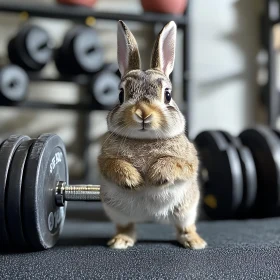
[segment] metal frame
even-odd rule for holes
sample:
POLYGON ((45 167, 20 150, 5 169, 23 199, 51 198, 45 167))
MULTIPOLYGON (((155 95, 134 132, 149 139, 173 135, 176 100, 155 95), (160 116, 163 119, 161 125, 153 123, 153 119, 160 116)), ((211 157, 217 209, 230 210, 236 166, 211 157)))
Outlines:
POLYGON ((267 0, 265 8, 265 14, 262 21, 263 27, 263 32, 262 37, 263 41, 263 45, 267 53, 267 62, 268 78, 267 83, 265 87, 264 98, 267 106, 268 120, 268 125, 273 128, 275 128, 280 111, 280 96, 278 91, 276 87, 276 73, 275 54, 275 50, 273 44, 274 39, 273 36, 273 28, 275 25, 280 23, 280 0, 267 0), (278 9, 278 15, 275 19, 275 13, 278 9))

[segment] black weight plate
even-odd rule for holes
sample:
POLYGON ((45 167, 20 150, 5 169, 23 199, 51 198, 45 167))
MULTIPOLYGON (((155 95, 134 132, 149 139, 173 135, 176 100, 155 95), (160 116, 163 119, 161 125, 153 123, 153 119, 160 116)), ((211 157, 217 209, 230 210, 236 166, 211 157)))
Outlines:
POLYGON ((25 99, 26 96, 29 83, 29 79, 26 73, 23 69, 18 66, 14 65, 7 65, 0 70, 0 100, 2 104, 15 102, 19 102, 25 99))
POLYGON ((257 194, 257 211, 260 216, 272 216, 276 215, 280 205, 280 188, 279 190, 280 182, 280 147, 279 140, 275 134, 267 127, 260 126, 255 128, 246 130, 239 135, 239 137, 244 145, 248 147, 252 153, 256 167, 258 187, 257 194))
POLYGON ((254 161, 252 154, 248 148, 244 146, 238 138, 233 136, 229 133, 225 131, 220 131, 228 142, 233 145, 236 149, 238 153, 242 169, 243 179, 243 197, 239 212, 241 216, 245 216, 251 212, 253 207, 255 203, 257 192, 257 178, 256 169, 254 161))
POLYGON ((77 65, 82 72, 87 73, 94 73, 98 71, 102 68, 104 62, 103 53, 99 40, 97 33, 93 28, 87 27, 83 27, 77 32, 72 41, 71 47, 72 49, 72 54, 77 65))
POLYGON ((36 71, 38 66, 30 57, 27 53, 26 51, 25 44, 25 40, 26 36, 28 33, 33 27, 32 25, 26 24, 19 31, 14 38, 9 41, 8 48, 8 54, 9 58, 12 63, 22 67, 23 68, 27 70, 33 71, 35 70, 36 71))
POLYGON ((117 104, 118 100, 118 95, 120 79, 116 74, 111 72, 107 70, 104 70, 95 75, 94 76, 91 81, 89 87, 89 89, 93 97, 94 101, 95 102, 103 109, 110 109, 117 104))
POLYGON ((24 174, 22 200, 23 218, 23 225, 24 233, 29 243, 36 249, 47 249, 52 247, 56 244, 62 229, 65 217, 66 207, 57 207, 55 200, 55 196, 56 186, 58 181, 65 181, 68 185, 68 171, 65 147, 60 137, 52 134, 45 134, 36 139, 29 152, 27 158, 24 174))
POLYGON ((26 53, 34 63, 37 66, 35 70, 39 71, 40 70, 51 60, 53 52, 52 50, 53 46, 53 43, 50 36, 49 35, 46 30, 38 26, 33 25, 26 34, 24 41, 24 45, 26 52, 26 53))
POLYGON ((11 240, 13 244, 15 244, 21 248, 27 248, 28 246, 24 234, 22 226, 22 217, 21 200, 23 177, 25 166, 26 159, 30 148, 34 141, 35 140, 26 140, 20 144, 15 153, 11 163, 8 176, 8 180, 6 194, 6 213, 8 213, 7 224, 8 232, 11 240))
POLYGON ((202 168, 200 170, 202 179, 203 187, 204 202, 203 206, 206 213, 210 218, 217 219, 226 219, 233 218, 241 203, 243 194, 242 172, 240 163, 236 149, 227 143, 224 138, 220 133, 213 131, 208 131, 200 133, 196 138, 195 141, 201 161, 202 168))
POLYGON ((66 75, 75 75, 85 73, 94 73, 98 71, 102 68, 103 62, 103 53, 102 48, 99 42, 98 36, 95 30, 86 26, 80 25, 79 26, 75 26, 68 31, 64 37, 63 43, 56 53, 55 58, 55 62, 57 69, 61 74, 66 75), (87 35, 90 38, 86 38, 87 35))
POLYGON ((82 27, 78 26, 76 26, 72 28, 65 34, 62 45, 57 50, 55 54, 55 64, 57 69, 61 74, 65 75, 69 75, 73 74, 77 71, 78 72, 80 72, 74 69, 78 67, 74 65, 73 58, 68 58, 72 56, 71 53, 71 42, 76 34, 80 29, 82 27))
POLYGON ((9 244, 9 239, 7 229, 7 223, 8 213, 6 213, 6 190, 8 174, 11 162, 14 154, 17 148, 21 143, 29 138, 25 136, 12 135, 2 143, 0 150, 0 234, 1 248, 7 248, 9 244))
POLYGON ((50 61, 52 57, 52 46, 53 44, 51 39, 47 32, 39 26, 27 24, 23 26, 16 36, 9 42, 8 47, 8 54, 11 62, 20 66, 27 70, 34 71, 40 71, 44 67, 46 63, 50 61))

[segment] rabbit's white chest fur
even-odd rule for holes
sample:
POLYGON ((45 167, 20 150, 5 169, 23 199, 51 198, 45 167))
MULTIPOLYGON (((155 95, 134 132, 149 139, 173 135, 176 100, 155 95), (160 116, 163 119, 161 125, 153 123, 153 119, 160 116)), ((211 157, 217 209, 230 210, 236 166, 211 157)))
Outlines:
POLYGON ((168 187, 147 187, 137 191, 125 190, 118 187, 111 182, 105 181, 101 189, 101 194, 105 210, 110 217, 117 223, 137 222, 154 221, 169 221, 169 216, 173 213, 174 209, 186 201, 186 194, 189 190, 191 186, 191 182, 177 182, 173 185, 168 187))

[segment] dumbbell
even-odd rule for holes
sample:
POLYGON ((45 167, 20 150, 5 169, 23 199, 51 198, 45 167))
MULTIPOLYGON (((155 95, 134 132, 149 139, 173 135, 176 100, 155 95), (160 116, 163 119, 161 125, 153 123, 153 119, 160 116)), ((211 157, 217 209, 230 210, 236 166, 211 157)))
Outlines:
POLYGON ((247 218, 279 216, 280 212, 280 149, 279 132, 273 130, 264 126, 259 126, 255 128, 245 130, 237 138, 224 131, 205 131, 199 134, 194 141, 197 147, 201 162, 200 176, 202 185, 203 199, 203 207, 207 216, 214 219, 224 219, 247 218))
POLYGON ((118 95, 120 80, 120 76, 117 64, 112 63, 104 65, 103 69, 95 74, 90 78, 88 87, 88 91, 92 97, 95 104, 100 109, 110 110, 113 106, 117 104, 118 100, 118 95))
POLYGON ((35 139, 30 139, 28 136, 16 135, 11 136, 2 142, 0 146, 0 237, 2 250, 13 248, 42 250, 53 247, 57 242, 63 227, 65 218, 67 201, 94 201, 99 200, 100 186, 96 185, 68 185, 68 170, 65 147, 60 137, 54 134, 44 134, 35 139))
POLYGON ((91 74, 95 73, 101 69, 103 65, 103 51, 99 41, 98 34, 93 28, 85 26, 76 26, 68 31, 65 36, 63 42, 61 46, 57 51, 55 58, 56 67, 61 74, 66 75, 76 75, 85 73, 87 74, 91 74))
POLYGON ((0 69, 0 104, 11 104, 19 102, 25 99, 27 92, 29 83, 29 79, 28 76, 24 70, 20 67, 16 65, 7 65, 1 68, 0 69))
POLYGON ((40 71, 47 63, 51 61, 53 54, 53 49, 54 45, 52 40, 47 31, 41 27, 34 25, 24 25, 22 29, 17 33, 15 37, 10 40, 8 46, 8 53, 10 61, 15 64, 20 66, 28 71, 40 71))

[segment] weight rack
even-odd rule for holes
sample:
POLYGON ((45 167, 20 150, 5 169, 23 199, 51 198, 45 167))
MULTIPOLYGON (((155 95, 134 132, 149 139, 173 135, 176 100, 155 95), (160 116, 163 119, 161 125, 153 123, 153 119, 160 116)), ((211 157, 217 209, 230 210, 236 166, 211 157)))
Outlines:
MULTIPOLYGON (((120 20, 138 22, 154 26, 159 23, 164 24, 172 20, 175 21, 179 29, 183 30, 183 69, 181 77, 183 88, 183 93, 182 93, 185 104, 184 114, 188 121, 189 107, 188 109, 189 77, 189 48, 188 39, 189 35, 188 8, 185 12, 184 15, 180 16, 175 15, 143 12, 142 14, 129 14, 100 12, 90 8, 55 4, 57 5, 14 3, 10 3, 7 1, 1 1, 0 6, 0 13, 24 14, 30 17, 40 17, 53 19, 70 20, 75 23, 84 23, 89 18, 91 18, 112 21, 116 21, 120 20)), ((89 156, 87 152, 90 142, 89 136, 90 116, 90 112, 98 109, 92 104, 85 104, 82 100, 76 104, 61 104, 46 102, 25 101, 16 105, 17 107, 22 109, 26 108, 33 109, 50 109, 73 110, 84 112, 82 127, 83 135, 81 135, 83 139, 82 147, 84 147, 83 154, 83 161, 85 164, 85 170, 81 182, 88 181, 89 173, 89 156)), ((87 77, 83 76, 71 77, 72 78, 60 77, 55 79, 51 79, 36 75, 36 76, 30 75, 30 81, 55 82, 69 82, 78 84, 79 86, 83 86, 86 82, 87 77)), ((13 106, 15 105, 4 105, 7 106, 13 106)))

